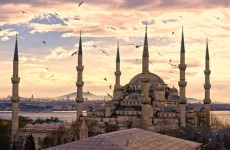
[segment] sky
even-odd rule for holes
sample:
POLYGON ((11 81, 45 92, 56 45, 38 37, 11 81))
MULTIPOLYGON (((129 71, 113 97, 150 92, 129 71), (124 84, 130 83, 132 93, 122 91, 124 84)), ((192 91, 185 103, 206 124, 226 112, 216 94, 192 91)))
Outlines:
POLYGON ((179 69, 170 65, 168 60, 172 59, 172 64, 179 64, 181 33, 181 29, 183 24, 184 31, 186 58, 187 69, 186 70, 186 79, 187 83, 186 92, 186 97, 195 98, 202 100, 204 99, 204 71, 206 40, 208 36, 209 44, 210 63, 211 73, 211 99, 214 101, 230 103, 228 95, 230 90, 230 81, 229 79, 230 67, 229 37, 230 33, 230 0, 218 0, 138 0, 84 0, 80 7, 77 7, 81 1, 75 0, 57 0, 53 1, 41 0, 0 0, 0 97, 5 97, 12 94, 12 86, 11 82, 13 53, 15 44, 15 35, 18 34, 19 59, 19 75, 21 79, 19 87, 20 97, 31 97, 32 93, 36 97, 55 97, 67 94, 76 91, 76 86, 77 74, 76 70, 77 62, 77 55, 71 56, 74 51, 78 50, 79 35, 80 31, 82 32, 83 56, 83 62, 84 68, 83 75, 84 85, 83 89, 97 95, 103 95, 112 94, 113 89, 109 90, 109 85, 114 85, 115 79, 114 73, 117 43, 119 40, 120 46, 121 70, 121 85, 128 84, 132 77, 141 72, 141 63, 143 47, 136 48, 133 44, 143 45, 145 30, 145 24, 148 23, 148 38, 150 62, 149 70, 162 78, 166 84, 170 87, 174 86, 178 89, 179 69), (107 52, 108 56, 101 52, 99 48, 107 52), (108 81, 102 80, 106 77, 108 81), (95 44, 97 48, 93 47, 95 44))

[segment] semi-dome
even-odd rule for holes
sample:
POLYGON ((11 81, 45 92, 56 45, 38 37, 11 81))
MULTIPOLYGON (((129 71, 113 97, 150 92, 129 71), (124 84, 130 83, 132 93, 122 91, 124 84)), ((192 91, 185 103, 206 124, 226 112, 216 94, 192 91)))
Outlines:
MULTIPOLYGON (((149 73, 150 77, 150 83, 153 84, 165 84, 163 80, 157 75, 153 73, 149 73)), ((140 85, 141 83, 141 75, 143 73, 138 74, 131 79, 129 83, 130 84, 136 85, 140 85)))

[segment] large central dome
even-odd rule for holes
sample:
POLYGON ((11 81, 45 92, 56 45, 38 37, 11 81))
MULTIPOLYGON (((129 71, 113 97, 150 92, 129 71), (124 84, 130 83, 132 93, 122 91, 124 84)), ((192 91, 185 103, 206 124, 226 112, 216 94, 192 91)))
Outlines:
MULTIPOLYGON (((160 77, 153 73, 149 73, 150 77, 150 83, 153 84, 166 84, 164 82, 160 77)), ((140 78, 142 73, 141 73, 139 74, 138 74, 131 79, 129 83, 129 84, 136 85, 140 85, 141 83, 141 78, 140 78)))

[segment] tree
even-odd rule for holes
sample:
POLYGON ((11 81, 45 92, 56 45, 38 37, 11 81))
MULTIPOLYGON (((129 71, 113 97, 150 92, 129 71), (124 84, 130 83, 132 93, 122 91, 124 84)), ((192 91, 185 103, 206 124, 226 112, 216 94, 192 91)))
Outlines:
POLYGON ((11 123, 4 123, 0 121, 0 142, 1 150, 9 150, 10 148, 10 135, 11 123))
POLYGON ((36 150, 35 145, 34 139, 31 133, 27 138, 26 141, 24 148, 24 150, 36 150))

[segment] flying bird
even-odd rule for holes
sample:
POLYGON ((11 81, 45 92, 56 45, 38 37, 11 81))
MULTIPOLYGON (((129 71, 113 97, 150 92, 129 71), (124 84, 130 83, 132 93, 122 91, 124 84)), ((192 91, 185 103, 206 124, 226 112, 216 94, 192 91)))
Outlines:
POLYGON ((162 56, 164 56, 162 54, 157 51, 158 54, 162 56))
POLYGON ((50 78, 54 77, 55 74, 54 73, 51 77, 50 75, 50 78))
POLYGON ((49 71, 49 68, 46 67, 46 70, 49 71))
POLYGON ((45 41, 41 41, 45 44, 47 43, 45 41))
POLYGON ((172 35, 176 33, 174 32, 172 32, 172 35))
POLYGON ((83 3, 83 1, 81 1, 78 5, 79 8, 83 3))
POLYGON ((99 48, 95 45, 92 46, 98 49, 104 53, 108 56, 109 56, 107 52, 106 52, 102 49, 99 48))
POLYGON ((109 88, 111 89, 112 87, 110 84, 109 88))
POLYGON ((59 16, 55 11, 55 14, 54 15, 58 16, 59 18, 59 16))
POLYGON ((130 43, 132 44, 125 44, 128 45, 133 45, 137 48, 141 47, 143 45, 138 45, 134 44, 130 43))
POLYGON ((110 98, 112 99, 112 96, 108 93, 107 93, 110 98))
POLYGON ((142 46, 143 45, 135 45, 136 48, 138 48, 142 46))
POLYGON ((78 51, 75 51, 75 52, 70 55, 72 56, 78 53, 78 51))
POLYGON ((107 81, 107 78, 104 78, 105 81, 107 81))
POLYGON ((28 15, 28 12, 24 11, 21 10, 21 11, 23 14, 27 13, 28 15))
POLYGON ((108 53, 101 49, 100 50, 108 56, 109 56, 108 53))
POLYGON ((114 30, 116 30, 116 28, 112 27, 106 27, 114 30))
POLYGON ((139 59, 136 59, 137 62, 139 59))
POLYGON ((172 61, 172 59, 170 59, 169 62, 170 64, 172 61))

